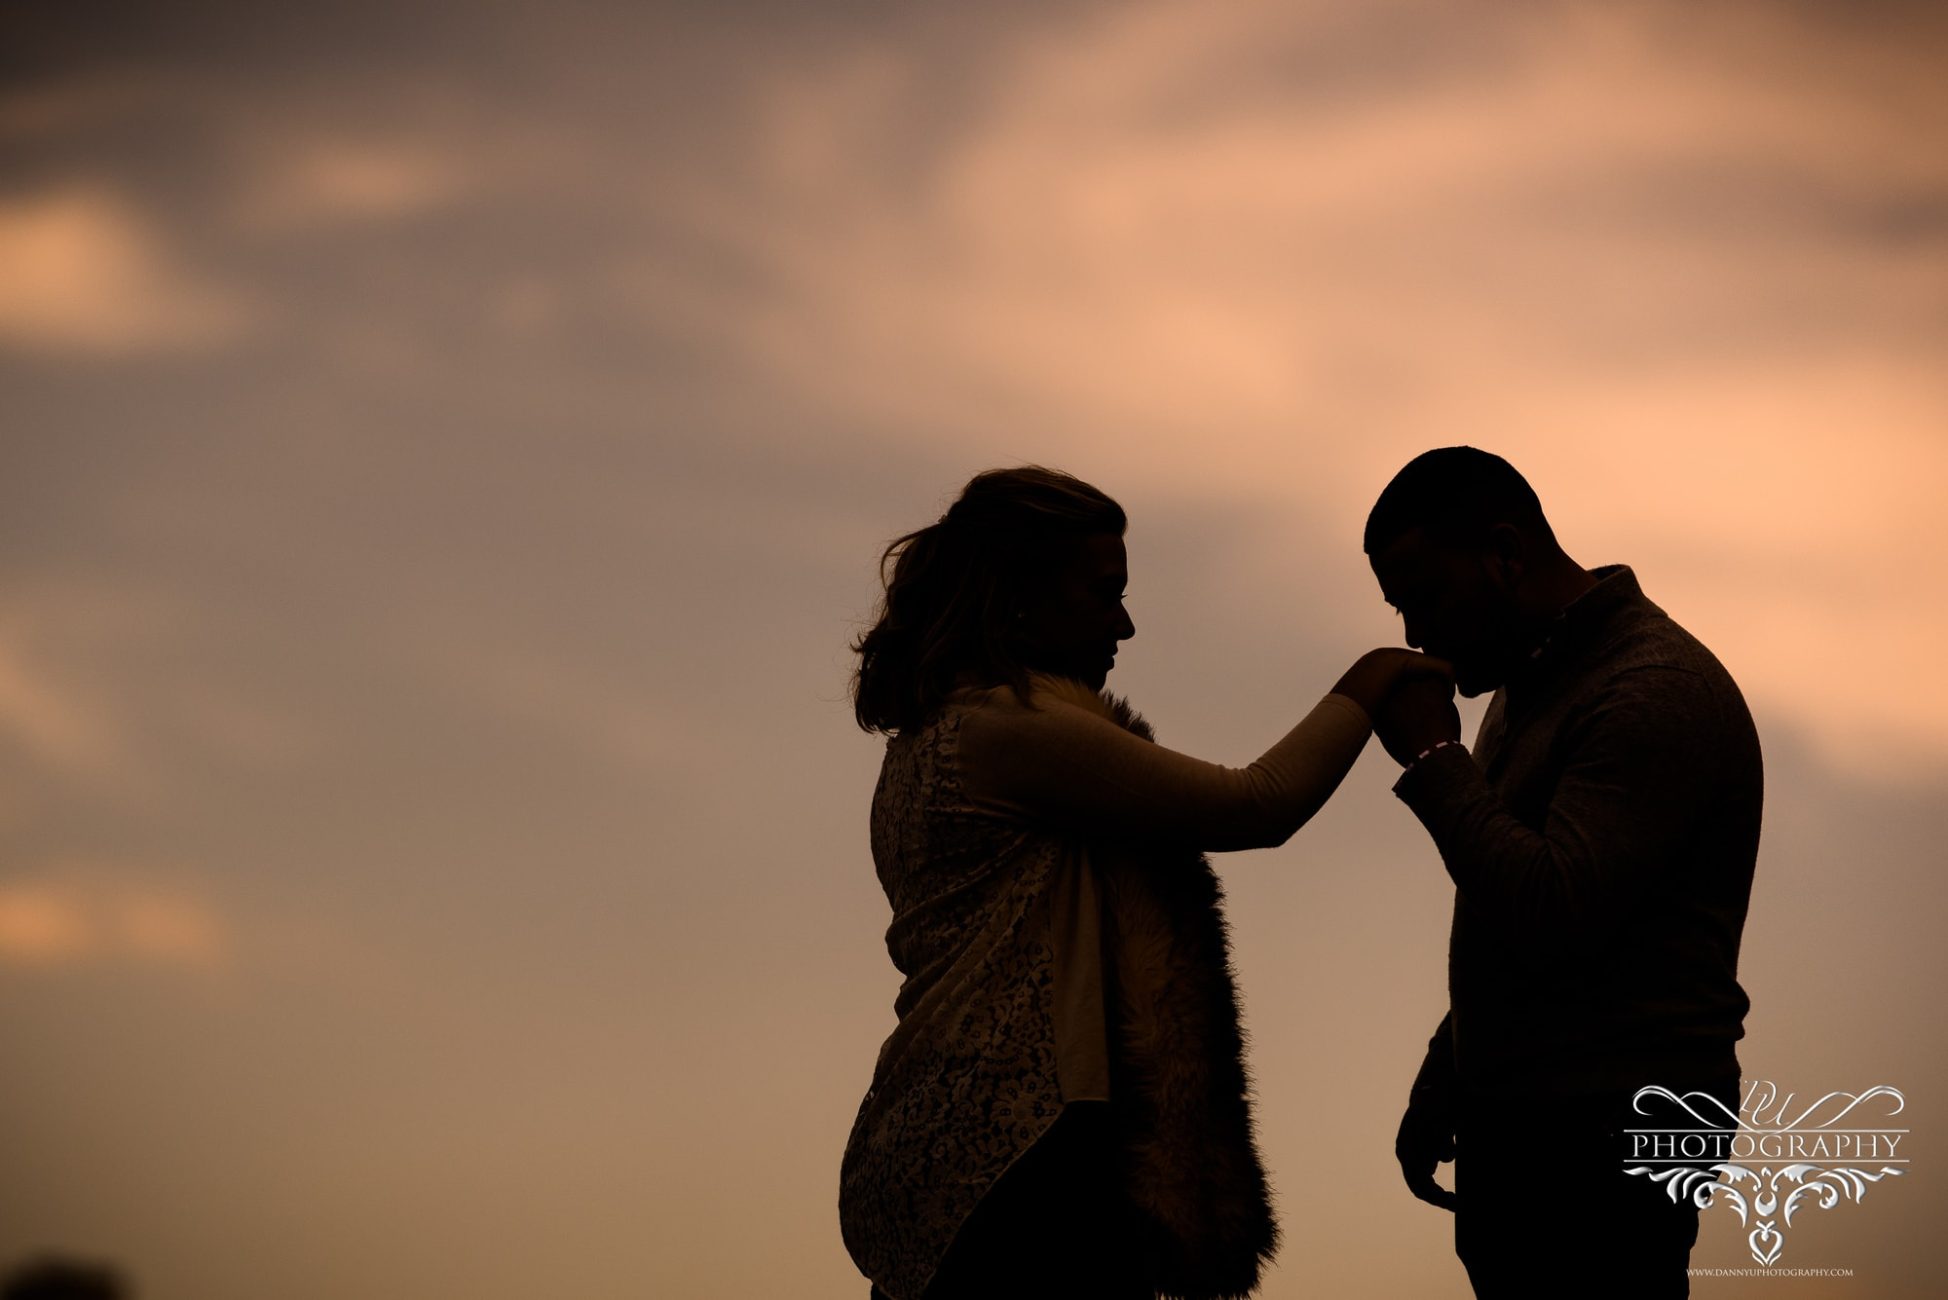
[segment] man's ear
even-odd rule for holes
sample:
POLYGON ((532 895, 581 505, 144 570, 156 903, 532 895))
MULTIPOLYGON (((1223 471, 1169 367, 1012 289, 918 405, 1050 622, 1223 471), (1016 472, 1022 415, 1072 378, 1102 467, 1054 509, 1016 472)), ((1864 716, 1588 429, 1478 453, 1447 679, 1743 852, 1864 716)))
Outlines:
POLYGON ((1521 532, 1511 524, 1504 522, 1493 526, 1488 535, 1488 543, 1485 555, 1485 566, 1491 579, 1504 590, 1512 592, 1520 583, 1525 571, 1525 545, 1521 532))

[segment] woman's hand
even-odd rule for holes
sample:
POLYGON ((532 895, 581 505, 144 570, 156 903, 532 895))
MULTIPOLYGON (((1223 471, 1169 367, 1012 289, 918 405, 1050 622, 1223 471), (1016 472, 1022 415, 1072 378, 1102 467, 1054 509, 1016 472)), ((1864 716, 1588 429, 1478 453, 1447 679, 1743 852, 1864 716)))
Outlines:
POLYGON ((1441 743, 1458 741, 1460 737, 1460 719, 1454 701, 1454 684, 1422 674, 1398 678, 1395 687, 1382 702, 1378 712, 1370 715, 1375 733, 1388 753, 1405 768, 1423 754, 1441 743))
POLYGON ((1451 697, 1454 671, 1448 661, 1405 648, 1385 647, 1370 651, 1359 659, 1332 688, 1334 693, 1345 695, 1361 705, 1370 719, 1379 719, 1386 701, 1399 688, 1409 683, 1421 683, 1431 691, 1445 685, 1451 697))

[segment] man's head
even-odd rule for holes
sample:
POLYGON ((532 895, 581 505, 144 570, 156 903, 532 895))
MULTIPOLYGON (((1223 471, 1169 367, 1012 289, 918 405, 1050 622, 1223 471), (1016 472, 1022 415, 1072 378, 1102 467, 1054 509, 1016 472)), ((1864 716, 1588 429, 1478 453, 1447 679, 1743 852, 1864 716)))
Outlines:
POLYGON ((1530 485, 1505 459, 1469 446, 1432 449, 1412 460, 1389 481, 1367 519, 1363 544, 1385 599, 1404 617, 1406 644, 1453 662, 1459 693, 1472 697, 1497 688, 1535 645, 1549 623, 1573 595, 1572 577, 1583 573, 1562 551, 1530 485))

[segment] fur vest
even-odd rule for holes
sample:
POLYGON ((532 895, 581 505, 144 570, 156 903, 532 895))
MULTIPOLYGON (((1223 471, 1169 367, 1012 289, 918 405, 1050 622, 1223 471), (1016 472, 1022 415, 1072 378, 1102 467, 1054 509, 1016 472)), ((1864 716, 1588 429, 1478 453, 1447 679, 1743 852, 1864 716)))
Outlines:
MULTIPOLYGON (((1102 899, 1104 990, 1107 1010, 1111 1101, 1127 1162, 1127 1187, 1152 1249, 1151 1271, 1163 1295, 1198 1300, 1248 1296, 1258 1285, 1261 1266, 1273 1257, 1280 1237, 1255 1139, 1245 1047, 1219 882, 1206 856, 1194 850, 1092 841, 1086 855, 1102 899)), ((1124 698, 1071 681, 1039 682, 1068 702, 1093 711, 1152 742, 1155 732, 1124 698)))

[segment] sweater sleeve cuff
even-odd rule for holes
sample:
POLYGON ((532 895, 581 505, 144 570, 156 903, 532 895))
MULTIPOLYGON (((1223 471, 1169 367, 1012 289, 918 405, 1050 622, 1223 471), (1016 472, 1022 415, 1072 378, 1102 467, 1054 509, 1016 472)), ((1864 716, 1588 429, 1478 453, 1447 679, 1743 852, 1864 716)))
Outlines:
POLYGON ((1440 747, 1407 767, 1392 787, 1394 794, 1419 815, 1427 808, 1439 803, 1447 795, 1482 777, 1480 770, 1464 744, 1456 743, 1440 747))

